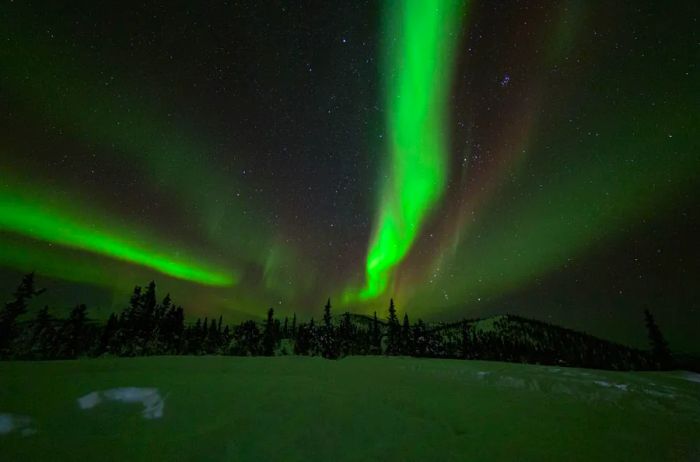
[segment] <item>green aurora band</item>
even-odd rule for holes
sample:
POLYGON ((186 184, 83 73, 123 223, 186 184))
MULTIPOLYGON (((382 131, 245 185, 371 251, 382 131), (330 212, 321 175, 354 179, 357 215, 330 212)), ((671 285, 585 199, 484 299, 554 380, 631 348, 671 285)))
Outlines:
POLYGON ((380 193, 380 206, 366 261, 366 286, 358 292, 350 290, 345 293, 345 300, 359 299, 366 300, 379 296, 387 290, 394 270, 408 253, 429 213, 443 194, 447 175, 448 141, 444 133, 447 110, 446 106, 453 67, 453 56, 464 8, 461 0, 447 0, 437 3, 431 0, 402 2, 390 2, 387 6, 388 42, 386 60, 388 67, 385 71, 387 78, 387 124, 390 154, 389 173, 380 193))
MULTIPOLYGON (((570 94, 545 95, 539 113, 536 136, 524 146, 530 154, 526 162, 510 161, 502 175, 519 180, 505 183, 489 176, 500 187, 488 200, 480 199, 484 206, 457 231, 457 241, 445 238, 443 252, 437 251, 431 268, 435 274, 428 285, 409 280, 399 294, 414 311, 445 313, 435 302, 449 292, 449 306, 474 307, 482 300, 499 297, 533 285, 538 280, 585 259, 587 251, 624 239, 636 228, 652 227, 656 216, 675 213, 692 203, 700 161, 696 134, 700 129, 700 122, 689 95, 698 93, 697 80, 689 79, 629 81, 625 69, 605 60, 602 55, 597 74, 582 74, 577 81, 569 82, 570 94), (650 112, 647 99, 619 99, 618 89, 624 85, 630 94, 663 94, 668 96, 650 112), (576 108, 581 114, 576 124, 560 120, 566 108, 576 108), (595 132, 580 133, 579 126, 595 127, 595 132), (598 98, 580 98, 580 94, 597 94, 598 98)), ((667 67, 669 74, 683 74, 683 58, 667 67)), ((651 74, 655 61, 650 61, 644 71, 651 74)), ((559 65, 564 65, 560 55, 551 51, 550 56, 559 58, 559 65)), ((556 76, 543 79, 545 87, 556 76)))
POLYGON ((124 237, 124 232, 119 237, 113 232, 98 228, 89 223, 82 222, 65 211, 50 207, 45 204, 27 200, 0 190, 0 231, 10 232, 44 241, 87 251, 147 267, 176 278, 193 281, 202 284, 216 286, 227 286, 234 283, 233 275, 229 272, 208 267, 190 261, 186 262, 172 257, 164 250, 150 250, 158 248, 152 244, 138 244, 135 240, 124 237))
MULTIPOLYGON (((0 84, 11 91, 30 111, 41 113, 47 123, 56 124, 78 140, 116 151, 114 165, 126 162, 143 178, 147 178, 157 192, 166 193, 187 212, 187 221, 196 213, 206 237, 241 260, 258 263, 263 259, 255 249, 268 248, 269 233, 254 225, 261 220, 256 205, 245 202, 223 204, 216 199, 222 196, 232 197, 237 193, 242 197, 250 196, 243 183, 234 180, 217 169, 212 153, 217 145, 194 135, 186 125, 186 119, 172 118, 157 100, 150 100, 138 91, 138 82, 134 83, 105 66, 99 67, 93 64, 94 56, 78 49, 64 49, 32 33, 35 24, 13 22, 11 15, 0 15, 0 27, 18 37, 3 44, 0 50, 0 84), (230 229, 235 229, 238 239, 228 239, 230 229), (202 188, 202 179, 206 177, 209 187, 202 188), (105 75, 114 75, 105 83, 105 75)), ((167 111, 179 112, 178 106, 167 107, 167 111)), ((4 160, 0 155, 0 168, 4 160)))

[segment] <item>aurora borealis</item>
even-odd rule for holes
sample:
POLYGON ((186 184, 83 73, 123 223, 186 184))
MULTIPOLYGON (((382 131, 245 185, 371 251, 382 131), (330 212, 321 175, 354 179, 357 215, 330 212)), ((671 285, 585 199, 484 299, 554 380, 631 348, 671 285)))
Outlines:
POLYGON ((359 292, 359 298, 364 299, 376 297, 386 292, 392 270, 402 261, 420 231, 427 214, 443 194, 447 173, 447 141, 442 129, 446 122, 446 101, 452 70, 452 56, 462 12, 461 0, 447 0, 436 5, 430 2, 393 2, 388 5, 389 37, 398 37, 397 44, 392 43, 386 52, 387 70, 387 128, 389 139, 389 173, 381 188, 377 220, 368 253, 366 267, 366 287, 359 292))
POLYGON ((0 229, 44 241, 77 248, 151 268, 168 275, 197 282, 206 285, 232 285, 234 281, 230 270, 226 272, 199 267, 196 263, 190 263, 179 261, 162 251, 157 251, 158 243, 140 244, 126 241, 119 235, 128 236, 134 231, 125 231, 111 236, 109 231, 96 229, 94 225, 83 225, 77 219, 71 218, 69 212, 53 208, 46 210, 41 204, 47 202, 35 199, 25 200, 3 195, 0 198, 0 229))
POLYGON ((193 315, 261 315, 271 305, 281 314, 317 315, 329 295, 338 311, 382 312, 390 296, 413 317, 455 320, 511 311, 636 344, 644 343, 641 310, 651 307, 670 340, 682 350, 699 350, 691 326, 700 323, 697 252, 699 143, 698 6, 688 1, 666 6, 649 1, 613 5, 608 2, 385 1, 381 2, 329 2, 323 7, 274 1, 175 6, 161 1, 102 8, 90 2, 11 2, 0 5, 0 135, 0 287, 8 294, 22 272, 35 270, 61 307, 83 301, 100 314, 124 303, 132 286, 154 279, 193 315))

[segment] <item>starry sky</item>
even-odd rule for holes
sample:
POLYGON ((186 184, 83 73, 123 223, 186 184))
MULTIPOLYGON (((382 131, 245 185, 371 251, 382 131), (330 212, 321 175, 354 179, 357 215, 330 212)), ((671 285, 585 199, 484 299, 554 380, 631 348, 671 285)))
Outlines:
POLYGON ((642 309, 651 308, 675 350, 700 352, 694 326, 700 325, 698 231, 700 227, 699 166, 700 43, 697 2, 505 1, 442 0, 298 2, 273 1, 203 2, 1 2, 0 15, 0 288, 8 294, 23 272, 35 270, 47 291, 41 302, 58 308, 85 301, 98 318, 125 304, 132 286, 154 280, 193 316, 224 314, 230 320, 261 316, 269 305, 282 314, 317 315, 329 295, 336 310, 366 313, 384 311, 390 296, 413 317, 431 320, 471 318, 507 312, 535 317, 639 346, 644 345, 642 309))

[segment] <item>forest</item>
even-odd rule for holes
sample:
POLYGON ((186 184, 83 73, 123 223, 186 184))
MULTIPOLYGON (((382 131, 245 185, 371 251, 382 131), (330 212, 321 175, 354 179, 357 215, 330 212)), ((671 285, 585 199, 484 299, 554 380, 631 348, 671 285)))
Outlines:
POLYGON ((347 313, 334 316, 330 298, 325 304, 318 320, 299 321, 295 315, 279 319, 271 307, 264 321, 247 320, 235 325, 226 324, 222 316, 217 319, 199 318, 194 322, 186 322, 184 309, 174 303, 169 294, 159 301, 155 282, 135 287, 126 307, 121 313, 112 313, 106 322, 90 320, 86 305, 78 304, 65 319, 54 317, 45 305, 32 319, 26 319, 30 301, 45 291, 36 287, 34 273, 25 275, 11 298, 0 311, 0 358, 7 360, 44 360, 110 356, 128 357, 158 355, 225 355, 248 356, 305 355, 336 359, 351 355, 381 355, 452 359, 475 359, 615 370, 667 370, 676 366, 667 343, 650 311, 643 311, 651 349, 640 350, 602 339, 585 333, 514 315, 506 315, 485 319, 465 319, 457 322, 427 323, 420 319, 412 323, 407 312, 400 320, 393 299, 389 301, 386 316, 369 316, 347 313))

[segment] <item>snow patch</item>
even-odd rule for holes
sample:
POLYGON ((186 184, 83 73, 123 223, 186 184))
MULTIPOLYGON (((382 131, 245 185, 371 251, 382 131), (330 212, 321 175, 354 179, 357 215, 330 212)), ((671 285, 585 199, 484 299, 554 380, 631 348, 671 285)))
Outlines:
POLYGON ((93 408, 105 400, 126 403, 141 403, 144 407, 142 414, 145 419, 156 419, 162 417, 165 403, 164 399, 156 388, 122 387, 99 391, 95 391, 85 395, 77 399, 79 407, 84 410, 93 408))
POLYGON ((0 435, 8 434, 14 431, 19 431, 22 436, 29 436, 34 434, 38 431, 34 428, 34 420, 29 416, 6 413, 0 413, 0 435))
POLYGON ((90 409, 94 407, 101 402, 100 394, 97 392, 93 392, 77 399, 80 409, 90 409))
POLYGON ((650 389, 644 388, 643 391, 647 394, 652 396, 659 397, 674 399, 675 395, 671 393, 667 393, 650 389))
POLYGON ((699 373, 691 372, 686 371, 683 376, 685 380, 697 383, 700 383, 700 375, 699 373))
POLYGON ((623 391, 628 391, 628 384, 622 384, 612 383, 605 381, 598 380, 594 381, 594 383, 600 386, 608 388, 616 388, 623 391))

